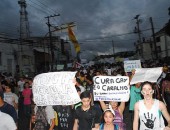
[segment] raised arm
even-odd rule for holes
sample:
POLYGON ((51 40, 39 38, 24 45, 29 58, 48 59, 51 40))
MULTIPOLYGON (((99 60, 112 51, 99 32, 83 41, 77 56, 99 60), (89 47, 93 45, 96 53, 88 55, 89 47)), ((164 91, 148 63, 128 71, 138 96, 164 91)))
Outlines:
POLYGON ((134 69, 133 69, 130 77, 129 78, 129 85, 134 75, 136 70, 134 69))
POLYGON ((103 111, 109 107, 103 102, 105 101, 99 101, 102 109, 103 111))
POLYGON ((120 113, 123 115, 123 114, 125 107, 125 102, 121 102, 118 108, 120 113))

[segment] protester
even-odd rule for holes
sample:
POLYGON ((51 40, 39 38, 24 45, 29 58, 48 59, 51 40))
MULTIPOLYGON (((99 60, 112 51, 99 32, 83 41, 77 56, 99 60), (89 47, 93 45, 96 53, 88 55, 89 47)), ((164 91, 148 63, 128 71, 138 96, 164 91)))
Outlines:
POLYGON ((14 107, 11 105, 5 102, 4 101, 4 95, 1 91, 0 93, 0 111, 10 115, 13 119, 15 122, 16 124, 17 122, 17 113, 14 107))
POLYGON ((59 122, 58 125, 58 130, 72 130, 73 128, 74 119, 73 116, 73 111, 72 106, 68 105, 69 106, 60 105, 57 105, 53 106, 53 108, 56 112, 57 113, 58 121, 59 122))
POLYGON ((134 113, 133 130, 138 130, 139 127, 140 129, 141 130, 147 130, 145 129, 152 130, 170 130, 170 116, 164 103, 156 99, 152 99, 154 98, 152 97, 154 92, 152 83, 146 81, 146 82, 143 83, 141 87, 141 92, 144 98, 145 99, 141 100, 135 104, 134 113), (168 123, 168 126, 165 127, 164 122, 162 116, 162 115, 164 116, 168 123), (140 127, 138 121, 140 118, 140 127))
POLYGON ((30 117, 31 115, 31 101, 32 91, 29 87, 29 83, 27 82, 25 82, 24 87, 24 91, 23 89, 22 95, 24 98, 24 112, 26 117, 30 117))
POLYGON ((37 127, 36 123, 41 121, 41 117, 42 119, 43 124, 44 122, 43 123, 44 120, 45 119, 46 124, 47 122, 48 130, 53 130, 54 126, 55 126, 54 119, 55 118, 54 113, 54 108, 53 110, 52 106, 42 106, 44 107, 39 106, 35 106, 34 110, 35 114, 35 130, 42 130, 40 125, 40 127, 37 127))
POLYGON ((15 123, 12 117, 9 115, 5 113, 0 111, 0 130, 17 130, 17 128, 15 123))
POLYGON ((16 111, 18 111, 18 96, 14 93, 12 93, 11 88, 12 86, 8 83, 6 81, 5 86, 4 99, 4 101, 11 105, 15 108, 16 111))
POLYGON ((113 122, 115 118, 115 114, 112 108, 111 109, 111 105, 110 108, 106 109, 103 113, 102 120, 101 122, 103 123, 101 123, 99 128, 94 128, 91 130, 119 130, 118 125, 113 124, 113 122))
POLYGON ((100 121, 100 117, 98 117, 98 114, 94 107, 90 105, 91 99, 91 97, 90 92, 86 91, 82 93, 81 93, 80 97, 82 102, 82 106, 78 107, 75 111, 75 118, 73 130, 90 130, 95 127, 96 128, 100 127, 99 126, 100 121))
POLYGON ((170 114, 170 74, 167 74, 167 75, 163 81, 162 84, 162 96, 167 106, 167 109, 170 114))
POLYGON ((134 107, 135 103, 142 99, 141 92, 141 83, 136 83, 135 85, 131 85, 130 90, 130 99, 129 110, 131 114, 131 119, 133 122, 134 112, 134 107))
POLYGON ((123 114, 125 107, 125 102, 121 102, 119 106, 118 103, 118 102, 111 101, 110 100, 109 105, 105 104, 105 102, 104 101, 100 101, 101 106, 104 112, 107 108, 108 110, 108 106, 111 105, 112 109, 113 109, 115 114, 115 118, 113 122, 114 124, 118 125, 121 130, 124 130, 125 128, 125 123, 123 121, 123 114))
POLYGON ((32 113, 29 126, 29 130, 34 130, 35 124, 36 119, 34 118, 36 118, 35 113, 32 113))
POLYGON ((19 91, 19 96, 22 96, 22 91, 24 90, 24 86, 25 82, 24 77, 20 77, 20 79, 17 83, 19 91))

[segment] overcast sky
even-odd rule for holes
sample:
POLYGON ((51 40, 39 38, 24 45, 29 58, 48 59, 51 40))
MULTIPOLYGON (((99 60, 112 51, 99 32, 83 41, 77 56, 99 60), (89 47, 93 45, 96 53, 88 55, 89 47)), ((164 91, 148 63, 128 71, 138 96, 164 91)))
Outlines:
MULTIPOLYGON (((151 28, 150 26, 149 17, 153 17, 154 26, 156 32, 163 27, 170 17, 168 15, 168 7, 170 7, 170 0, 26 0, 29 24, 30 26, 31 36, 43 36, 49 31, 46 24, 47 20, 45 17, 50 15, 59 14, 61 15, 50 19, 52 25, 57 26, 70 22, 75 22, 77 27, 73 29, 79 42, 81 47, 82 57, 87 57, 95 55, 98 53, 103 54, 113 54, 113 49, 112 45, 114 44, 115 52, 123 51, 134 50, 134 44, 138 39, 138 35, 132 33, 136 24, 134 17, 138 14, 140 14, 141 23, 140 24, 140 30, 146 30, 151 28)), ((0 21, 1 26, 0 29, 0 33, 4 32, 8 33, 14 37, 19 37, 19 24, 20 19, 19 14, 20 7, 17 0, 1 0, 0 6, 0 10, 1 14, 0 21)), ((66 32, 57 32, 52 35, 59 35, 65 39, 69 39, 66 32)), ((148 38, 151 34, 151 30, 146 31, 142 31, 142 37, 148 38)))

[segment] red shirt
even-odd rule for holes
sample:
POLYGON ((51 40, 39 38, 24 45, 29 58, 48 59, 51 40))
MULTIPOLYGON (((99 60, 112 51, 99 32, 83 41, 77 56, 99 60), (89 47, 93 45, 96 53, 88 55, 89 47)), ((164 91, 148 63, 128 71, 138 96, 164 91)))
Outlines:
POLYGON ((22 94, 24 97, 24 105, 30 105, 31 104, 31 100, 32 90, 29 88, 27 88, 23 90, 22 94))

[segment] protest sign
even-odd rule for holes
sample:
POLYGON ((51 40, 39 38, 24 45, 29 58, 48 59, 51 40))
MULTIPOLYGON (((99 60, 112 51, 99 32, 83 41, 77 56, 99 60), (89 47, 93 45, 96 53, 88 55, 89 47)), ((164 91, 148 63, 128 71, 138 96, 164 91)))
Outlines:
POLYGON ((114 101, 118 102, 125 101, 125 102, 129 100, 129 93, 130 95, 129 86, 129 77, 125 76, 96 76, 93 78, 94 86, 93 92, 94 96, 94 100, 97 101, 114 101))
POLYGON ((162 67, 159 67, 155 68, 142 68, 136 69, 135 73, 130 83, 131 85, 134 84, 138 83, 139 82, 149 81, 150 82, 157 82, 157 80, 160 76, 162 72, 162 67))
POLYGON ((33 93, 33 97, 34 101, 37 106, 56 105, 71 105, 80 102, 80 99, 78 94, 75 88, 75 84, 73 82, 76 72, 50 72, 48 73, 44 73, 36 76, 33 81, 33 87, 32 85, 33 93))
POLYGON ((57 70, 63 70, 64 69, 64 65, 57 65, 57 70))
POLYGON ((128 61, 124 61, 124 68, 125 72, 130 72, 134 69, 139 68, 141 68, 141 61, 139 60, 126 60, 128 61))

